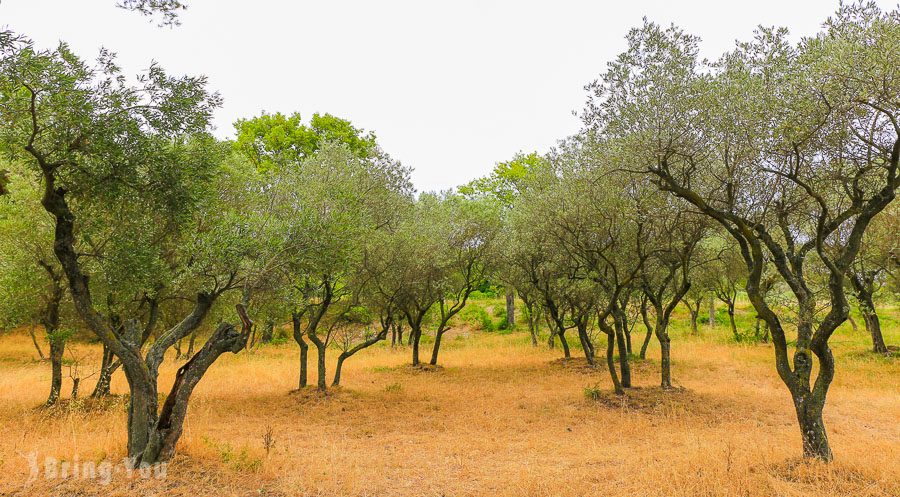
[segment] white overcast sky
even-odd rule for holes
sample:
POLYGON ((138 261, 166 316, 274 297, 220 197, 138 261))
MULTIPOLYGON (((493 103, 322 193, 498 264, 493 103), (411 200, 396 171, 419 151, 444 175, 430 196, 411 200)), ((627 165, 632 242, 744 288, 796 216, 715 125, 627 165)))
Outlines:
MULTIPOLYGON (((205 74, 225 101, 215 118, 218 136, 231 137, 235 119, 257 115, 262 111, 299 112, 307 119, 315 112, 330 112, 376 133, 385 151, 414 169, 413 180, 419 190, 445 189, 482 175, 518 151, 547 151, 557 140, 578 131, 579 121, 571 112, 580 110, 585 99, 584 85, 595 78, 624 47, 624 35, 645 16, 664 25, 673 22, 702 37, 702 55, 712 58, 731 47, 735 39, 748 39, 758 24, 787 26, 794 37, 814 34, 838 5, 838 0, 677 1, 673 0, 578 1, 478 0, 435 1, 188 0, 180 28, 160 28, 140 15, 114 8, 115 0, 1 0, 0 25, 26 35, 45 48, 66 40, 80 56, 93 59, 101 45, 119 54, 119 64, 130 73, 140 72, 154 59, 172 74, 205 74)), ((897 0, 880 0, 882 8, 895 8, 897 0)))

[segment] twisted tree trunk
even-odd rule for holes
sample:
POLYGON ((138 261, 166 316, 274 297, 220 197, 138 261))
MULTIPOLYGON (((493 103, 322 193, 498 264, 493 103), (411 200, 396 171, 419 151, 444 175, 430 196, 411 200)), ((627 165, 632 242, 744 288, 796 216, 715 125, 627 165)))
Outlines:
POLYGON ((646 334, 641 347, 639 356, 641 360, 646 360, 646 353, 651 339, 653 335, 654 329, 649 320, 647 305, 647 300, 643 299, 641 303, 641 307, 640 309, 643 322, 646 329, 646 334))
POLYGON ((211 365, 225 352, 237 353, 247 345, 251 329, 251 324, 242 307, 238 306, 243 324, 241 332, 236 331, 233 325, 225 323, 221 324, 210 339, 203 346, 200 351, 178 370, 175 381, 157 419, 148 433, 146 446, 135 462, 141 465, 170 460, 174 453, 177 442, 181 435, 190 397, 195 387, 211 365))
MULTIPOLYGON (((57 185, 58 163, 48 160, 46 155, 36 147, 33 139, 24 148, 39 165, 43 179, 42 207, 54 218, 54 236, 53 251, 65 276, 75 309, 82 321, 121 362, 131 394, 128 410, 128 458, 133 465, 151 465, 168 460, 173 453, 181 431, 190 392, 215 359, 225 351, 237 352, 246 345, 250 323, 242 306, 238 306, 238 312, 244 324, 243 332, 239 334, 229 325, 222 325, 198 355, 182 368, 161 414, 157 413, 157 392, 158 370, 166 351, 186 334, 195 331, 207 314, 216 298, 233 283, 234 273, 223 288, 217 287, 212 293, 199 293, 193 310, 181 322, 158 338, 144 356, 141 349, 143 338, 142 331, 135 321, 129 322, 121 335, 109 318, 97 311, 92 298, 88 274, 84 272, 76 247, 76 217, 66 200, 66 188, 57 185)), ((37 122, 36 93, 32 91, 31 108, 34 137, 40 132, 37 122)), ((154 321, 152 313, 147 327, 154 321)))

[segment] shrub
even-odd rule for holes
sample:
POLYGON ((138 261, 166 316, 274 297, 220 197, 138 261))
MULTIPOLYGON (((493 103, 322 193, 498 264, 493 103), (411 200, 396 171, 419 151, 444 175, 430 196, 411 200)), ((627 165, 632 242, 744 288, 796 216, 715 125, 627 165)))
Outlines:
POLYGON ((496 328, 493 321, 486 311, 482 308, 477 306, 468 306, 460 314, 460 319, 467 324, 478 327, 484 331, 494 331, 496 328))

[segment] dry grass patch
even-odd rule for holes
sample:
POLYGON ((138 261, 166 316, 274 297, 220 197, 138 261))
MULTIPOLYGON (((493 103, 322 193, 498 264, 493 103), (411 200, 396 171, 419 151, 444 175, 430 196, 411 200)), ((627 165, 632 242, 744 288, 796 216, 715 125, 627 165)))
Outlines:
MULTIPOLYGON (((48 389, 49 365, 31 361, 28 355, 0 362, 0 420, 6 433, 0 440, 0 495, 43 496, 171 495, 176 496, 448 496, 551 497, 580 496, 891 496, 900 495, 900 431, 895 420, 900 419, 900 363, 864 355, 865 338, 836 347, 838 370, 825 415, 837 461, 830 466, 795 464, 800 442, 790 398, 773 369, 771 348, 724 344, 718 337, 676 338, 673 342, 673 379, 681 388, 666 392, 659 390, 658 351, 654 342, 647 361, 633 362, 634 387, 623 398, 613 395, 605 365, 587 369, 583 357, 560 362, 561 349, 531 348, 526 334, 475 334, 442 352, 442 369, 410 369, 408 349, 376 345, 346 363, 342 387, 322 394, 311 388, 296 393, 297 349, 291 344, 264 347, 220 360, 196 388, 178 455, 163 480, 143 480, 115 474, 108 486, 78 479, 29 481, 28 452, 64 459, 121 460, 125 443, 125 408, 64 409, 51 416, 38 409, 48 389), (598 401, 585 399, 585 387, 597 388, 598 401)), ((28 351, 27 335, 0 336, 0 356, 11 357, 7 350, 28 351)), ((166 360, 160 384, 168 385, 180 363, 166 360)), ((121 375, 115 377, 112 390, 119 396, 128 392, 121 375)), ((327 361, 331 373, 336 356, 327 361)))

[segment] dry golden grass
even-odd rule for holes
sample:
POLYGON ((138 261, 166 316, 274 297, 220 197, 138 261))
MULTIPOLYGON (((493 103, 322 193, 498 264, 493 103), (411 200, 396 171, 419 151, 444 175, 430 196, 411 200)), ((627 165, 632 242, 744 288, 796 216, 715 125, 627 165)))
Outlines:
MULTIPOLYGON (((49 413, 36 408, 45 398, 50 366, 26 358, 35 356, 25 333, 0 337, 0 420, 4 432, 0 446, 0 495, 73 495, 532 496, 900 496, 900 362, 866 355, 866 339, 845 329, 835 339, 839 368, 825 414, 837 462, 827 465, 800 461, 800 440, 788 393, 775 375, 769 346, 726 344, 723 331, 696 340, 678 332, 674 342, 673 380, 682 388, 665 393, 658 390, 658 349, 651 348, 651 360, 634 365, 636 388, 625 400, 603 393, 597 401, 586 398, 585 387, 611 388, 607 374, 556 362, 561 352, 531 347, 525 334, 504 335, 480 333, 450 341, 441 358, 445 368, 428 373, 407 368, 408 351, 378 347, 362 352, 345 365, 344 388, 324 396, 312 392, 290 393, 296 383, 297 355, 295 345, 272 346, 221 359, 203 380, 195 393, 178 455, 162 480, 115 475, 109 486, 81 478, 30 480, 26 454, 83 460, 121 459, 125 443, 124 400, 105 407, 75 406, 49 413), (262 440, 268 430, 275 442, 268 455, 262 440)), ((163 375, 167 385, 177 365, 169 359, 163 375)), ((97 358, 99 350, 78 344, 78 349, 97 358)), ((120 373, 112 390, 126 392, 120 373)), ((894 326, 887 337, 896 344, 899 334, 894 326)))

